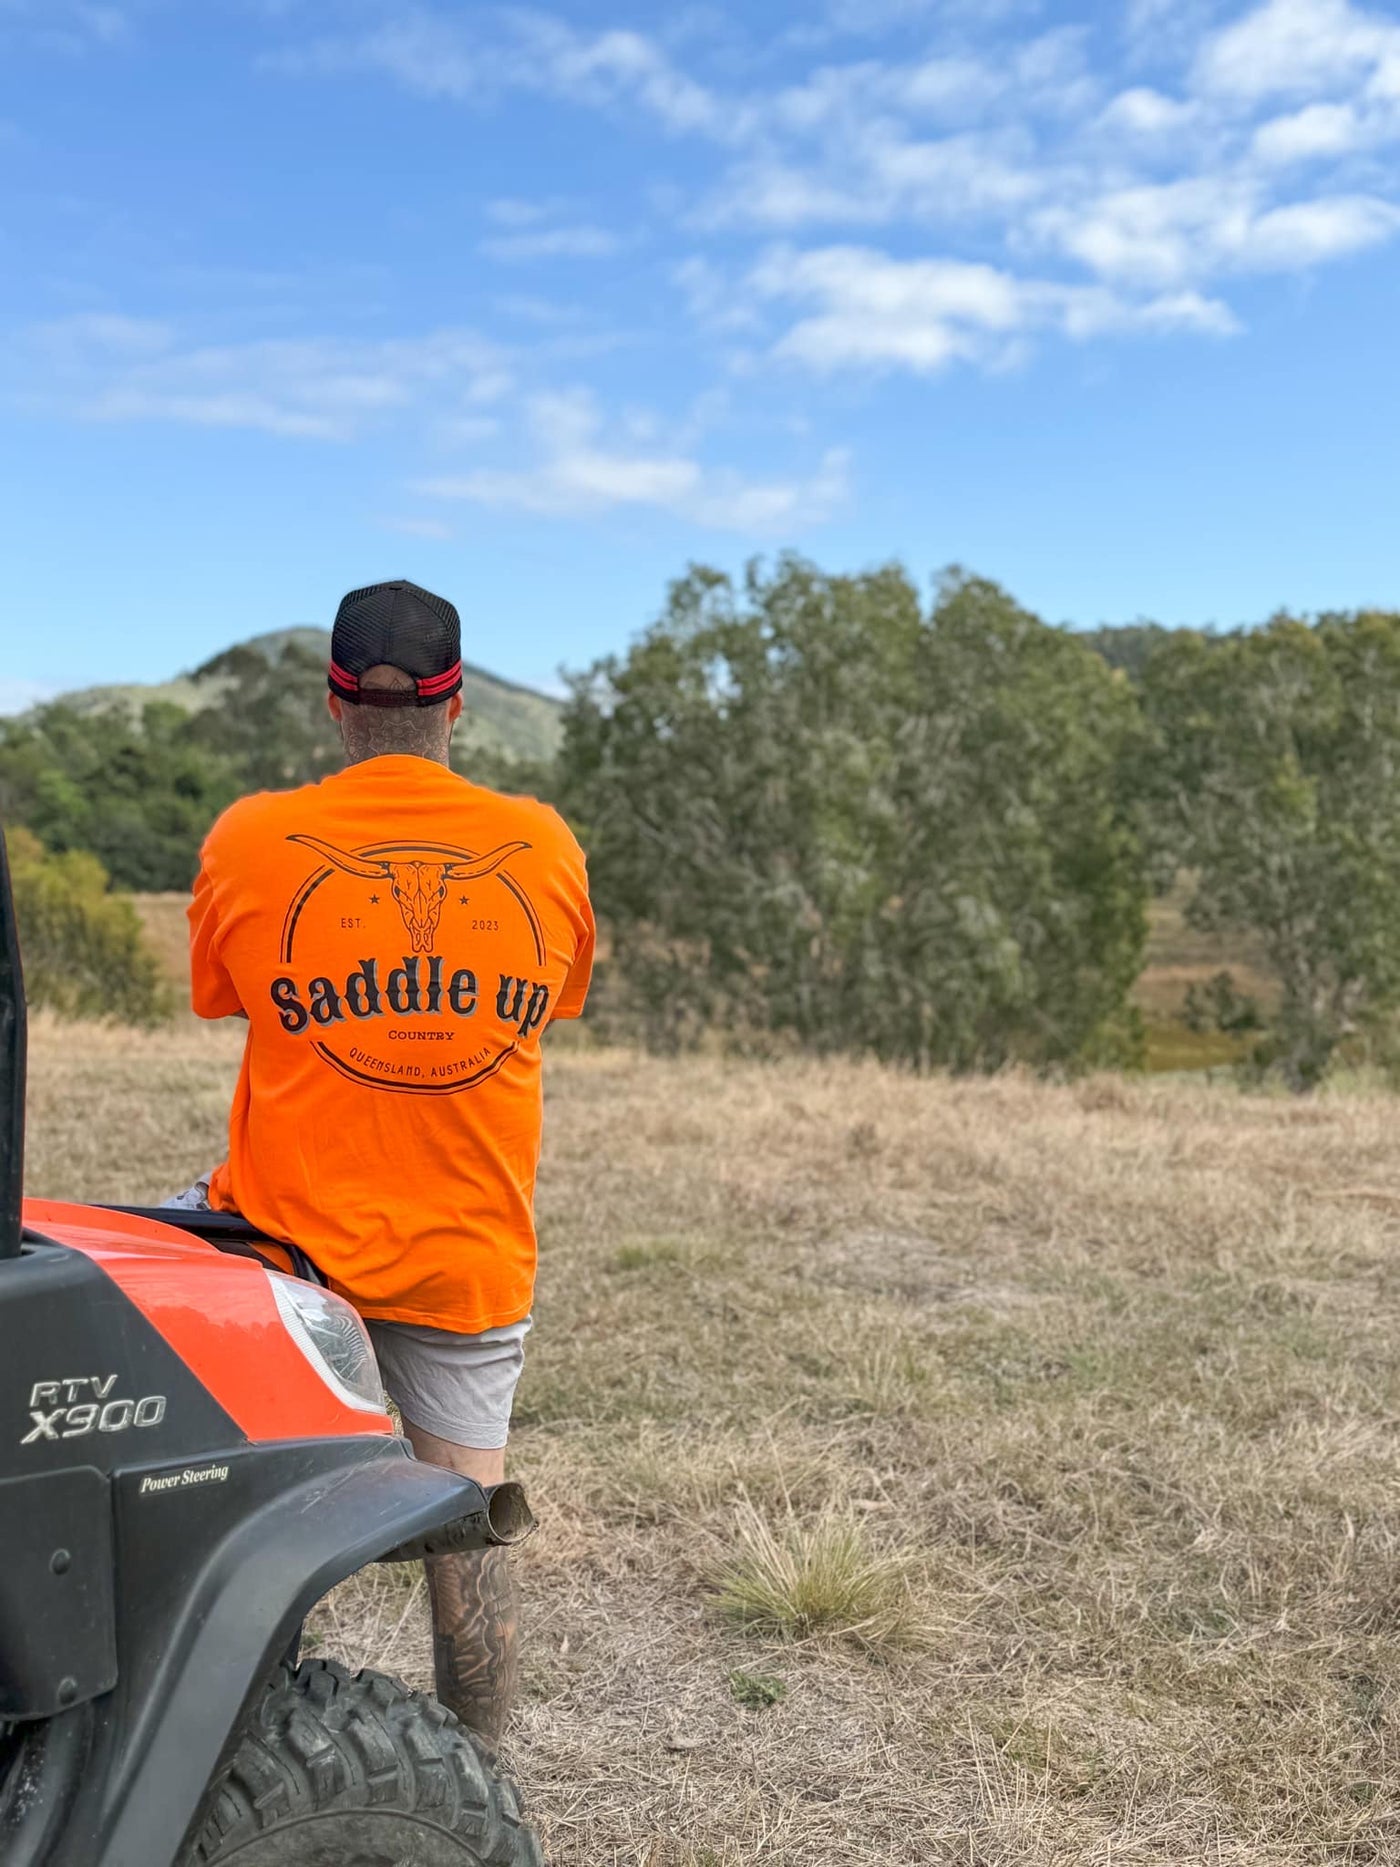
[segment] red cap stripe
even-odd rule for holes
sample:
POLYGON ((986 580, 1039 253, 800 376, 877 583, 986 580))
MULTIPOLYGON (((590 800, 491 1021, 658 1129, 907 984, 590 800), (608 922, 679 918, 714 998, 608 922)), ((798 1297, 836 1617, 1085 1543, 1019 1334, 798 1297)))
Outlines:
POLYGON ((462 669, 460 660, 442 674, 434 677, 420 678, 417 682, 417 691, 420 696, 437 694, 461 680, 462 669))
POLYGON ((359 691, 359 678, 340 667, 332 658, 329 663, 329 673, 334 680, 354 691, 359 691))

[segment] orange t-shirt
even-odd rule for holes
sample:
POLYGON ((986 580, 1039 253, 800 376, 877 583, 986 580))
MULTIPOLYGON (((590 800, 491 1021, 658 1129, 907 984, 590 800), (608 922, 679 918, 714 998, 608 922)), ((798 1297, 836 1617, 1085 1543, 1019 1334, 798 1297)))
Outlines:
POLYGON ((428 759, 394 755, 365 760, 313 786, 244 798, 223 814, 206 838, 190 911, 193 1009, 206 1019, 246 1012, 250 1028, 230 1118, 229 1160, 211 1177, 211 1204, 242 1213, 271 1236, 298 1243, 364 1315, 470 1333, 522 1319, 531 1307, 536 1258, 532 1204, 542 1127, 541 1034, 551 1018, 578 1016, 588 987, 595 938, 582 851, 550 807, 476 786, 428 759))

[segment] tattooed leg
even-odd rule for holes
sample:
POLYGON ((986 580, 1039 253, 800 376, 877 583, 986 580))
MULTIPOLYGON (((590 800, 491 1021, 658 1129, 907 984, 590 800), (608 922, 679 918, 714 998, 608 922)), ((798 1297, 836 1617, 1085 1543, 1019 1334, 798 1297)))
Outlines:
MULTIPOLYGON (((490 1751, 495 1753, 515 1699, 519 1680, 518 1606, 515 1585, 505 1548, 488 1549, 429 1558, 426 1567, 433 1628, 437 1696, 490 1751)), ((445 1441, 406 1420, 404 1426, 419 1459, 467 1474, 485 1486, 499 1483, 505 1475, 504 1450, 469 1448, 445 1441)))
POLYGON ((516 1697, 519 1675, 518 1607, 515 1587, 505 1548, 492 1548, 429 1558, 426 1563, 433 1626, 437 1696, 493 1754, 497 1750, 516 1697))

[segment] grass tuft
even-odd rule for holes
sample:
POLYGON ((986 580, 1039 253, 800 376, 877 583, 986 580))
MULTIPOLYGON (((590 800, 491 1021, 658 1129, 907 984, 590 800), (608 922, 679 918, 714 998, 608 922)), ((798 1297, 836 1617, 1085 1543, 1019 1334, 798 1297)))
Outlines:
POLYGON ((904 1551, 876 1548, 861 1522, 843 1509, 831 1509, 809 1525, 790 1517, 776 1530, 750 1503, 743 1504, 735 1521, 736 1550, 715 1571, 713 1586, 715 1611, 751 1630, 797 1640, 828 1634, 854 1639, 871 1648, 909 1644, 917 1639, 920 1624, 910 1585, 910 1561, 904 1551))
POLYGON ((619 1247, 615 1253, 612 1261, 615 1269, 622 1272, 631 1272, 675 1264, 680 1261, 680 1251, 673 1242, 663 1240, 652 1244, 630 1244, 619 1247))

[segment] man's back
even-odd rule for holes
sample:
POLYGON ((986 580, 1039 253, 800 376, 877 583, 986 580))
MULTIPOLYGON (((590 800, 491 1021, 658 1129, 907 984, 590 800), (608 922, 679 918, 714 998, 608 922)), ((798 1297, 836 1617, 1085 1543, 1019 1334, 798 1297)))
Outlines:
POLYGON ((230 1126, 230 1159, 212 1178, 212 1201, 302 1245, 368 1316, 472 1332, 519 1320, 529 1309, 536 1260, 531 1205, 540 1133, 540 1033, 552 1017, 578 1015, 587 986, 594 939, 581 850, 550 808, 473 785, 429 759, 398 755, 369 758, 312 787, 251 797, 230 808, 209 835, 192 910, 195 1011, 210 1018, 246 1011, 251 1029, 230 1126))

